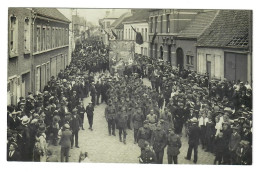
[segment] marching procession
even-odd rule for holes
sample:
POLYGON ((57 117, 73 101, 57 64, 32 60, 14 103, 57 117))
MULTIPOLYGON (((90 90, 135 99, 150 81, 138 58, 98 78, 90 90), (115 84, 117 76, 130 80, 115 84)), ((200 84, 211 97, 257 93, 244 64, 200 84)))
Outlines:
POLYGON ((91 37, 77 45, 75 50, 72 54, 72 60, 65 70, 61 70, 56 78, 52 77, 41 93, 35 94, 31 93, 26 97, 21 97, 17 106, 11 105, 7 107, 7 161, 69 162, 70 150, 79 148, 79 130, 85 130, 83 126, 89 126, 90 132, 95 132, 95 125, 93 121, 96 108, 101 104, 106 104, 104 115, 107 123, 102 126, 107 128, 107 136, 116 137, 123 144, 136 144, 136 149, 140 149, 139 163, 146 164, 162 164, 165 150, 166 148, 168 163, 178 164, 179 158, 184 158, 196 164, 198 160, 198 146, 202 147, 203 151, 211 153, 216 158, 212 164, 252 165, 252 89, 250 85, 241 81, 215 80, 210 80, 208 74, 200 75, 193 71, 180 68, 174 69, 170 65, 155 58, 136 54, 133 65, 126 66, 122 74, 112 71, 109 66, 109 49, 96 37, 91 37), (181 137, 188 137, 188 149, 185 157, 178 157, 182 143, 181 137), (49 145, 60 147, 60 158, 49 149, 49 145), (82 100, 91 96, 91 101, 85 108, 82 100), (128 132, 134 132, 134 142, 129 142, 128 132), (151 83, 151 87, 143 84, 145 77, 151 83), (89 124, 84 124, 85 113, 89 124))

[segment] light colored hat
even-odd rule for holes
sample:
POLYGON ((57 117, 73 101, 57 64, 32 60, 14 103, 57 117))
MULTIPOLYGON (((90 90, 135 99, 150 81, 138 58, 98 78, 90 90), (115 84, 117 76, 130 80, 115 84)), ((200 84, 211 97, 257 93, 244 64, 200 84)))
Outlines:
POLYGON ((70 128, 69 124, 64 124, 64 128, 69 129, 70 129, 70 128))
POLYGON ((192 123, 197 123, 198 121, 196 117, 193 117, 191 120, 192 123))
POLYGON ((23 125, 27 125, 30 121, 30 120, 26 115, 22 117, 22 123, 23 125))

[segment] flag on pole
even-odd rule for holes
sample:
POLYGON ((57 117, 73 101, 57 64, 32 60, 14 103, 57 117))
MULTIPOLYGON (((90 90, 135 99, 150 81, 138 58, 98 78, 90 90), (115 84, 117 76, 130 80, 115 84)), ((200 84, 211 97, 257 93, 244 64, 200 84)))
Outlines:
POLYGON ((115 32, 111 29, 112 33, 116 40, 118 37, 115 32))
POLYGON ((136 43, 140 45, 143 44, 143 39, 141 33, 136 31, 132 26, 131 26, 134 31, 136 34, 136 43))
POLYGON ((152 42, 151 43, 153 44, 155 39, 157 35, 157 32, 155 32, 152 38, 152 42))

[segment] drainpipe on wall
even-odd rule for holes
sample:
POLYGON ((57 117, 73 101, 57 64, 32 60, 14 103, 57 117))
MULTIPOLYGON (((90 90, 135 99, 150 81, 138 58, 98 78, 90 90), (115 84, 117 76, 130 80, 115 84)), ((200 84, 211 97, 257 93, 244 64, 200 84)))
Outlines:
POLYGON ((34 67, 34 58, 33 54, 34 50, 34 25, 37 15, 32 9, 31 13, 32 11, 32 19, 33 19, 32 23, 32 27, 31 31, 32 31, 31 51, 30 55, 31 61, 30 59, 31 63, 31 67, 30 78, 31 86, 30 90, 31 92, 35 92, 35 82, 34 67))

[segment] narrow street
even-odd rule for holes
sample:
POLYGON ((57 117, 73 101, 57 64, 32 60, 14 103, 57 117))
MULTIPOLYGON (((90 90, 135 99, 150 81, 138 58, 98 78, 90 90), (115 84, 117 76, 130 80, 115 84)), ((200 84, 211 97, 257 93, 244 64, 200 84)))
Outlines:
MULTIPOLYGON (((89 157, 92 162, 99 163, 139 163, 138 158, 140 154, 140 149, 137 144, 134 144, 134 138, 132 130, 127 130, 127 144, 125 145, 121 142, 119 142, 118 131, 116 129, 116 136, 108 136, 107 123, 104 114, 106 104, 103 103, 95 107, 94 115, 93 128, 93 132, 87 128, 89 127, 86 113, 84 120, 84 130, 79 131, 79 148, 75 148, 71 149, 70 154, 71 156, 69 160, 71 162, 78 162, 79 158, 80 152, 88 152, 89 157)), ((183 136, 181 140, 182 140, 182 145, 178 159, 178 164, 193 164, 193 155, 191 161, 184 159, 186 155, 188 148, 188 141, 187 137, 183 136)), ((199 146, 198 151, 198 160, 197 164, 213 164, 215 158, 213 154, 206 152, 199 146)), ((60 150, 60 146, 52 146, 51 144, 50 148, 54 150, 54 153, 59 155, 60 150)), ((168 163, 167 158, 167 148, 165 148, 164 158, 163 163, 166 164, 168 163)), ((86 107, 90 101, 90 97, 84 99, 84 107, 86 107)), ((144 79, 144 84, 150 86, 150 82, 146 79, 144 79)))

